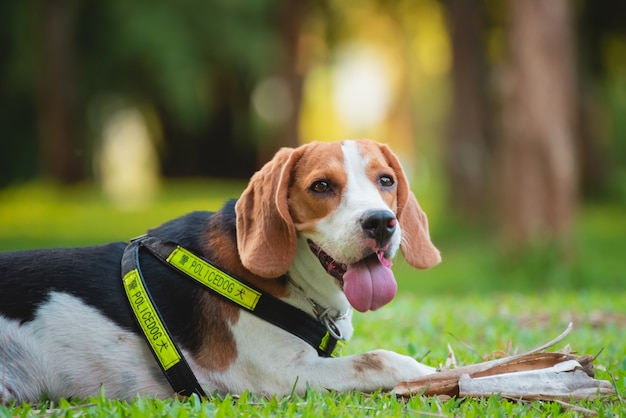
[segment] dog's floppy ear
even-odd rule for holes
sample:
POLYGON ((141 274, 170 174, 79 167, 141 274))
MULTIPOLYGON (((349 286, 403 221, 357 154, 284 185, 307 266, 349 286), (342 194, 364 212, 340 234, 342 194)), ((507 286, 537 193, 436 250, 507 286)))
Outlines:
POLYGON ((287 199, 289 184, 292 172, 300 154, 296 149, 288 148, 281 148, 276 155, 253 176, 235 206, 237 230, 237 244, 239 255, 244 266, 253 273, 264 278, 275 278, 285 274, 295 257, 296 249, 296 231, 288 207, 287 199))
POLYGON ((410 188, 406 176, 398 159, 386 145, 380 145, 382 151, 397 176, 397 191, 398 201, 397 216, 402 232, 402 239, 400 247, 403 254, 408 263, 414 267, 423 269, 432 267, 441 261, 440 253, 431 241, 429 233, 427 216, 421 208, 410 188))

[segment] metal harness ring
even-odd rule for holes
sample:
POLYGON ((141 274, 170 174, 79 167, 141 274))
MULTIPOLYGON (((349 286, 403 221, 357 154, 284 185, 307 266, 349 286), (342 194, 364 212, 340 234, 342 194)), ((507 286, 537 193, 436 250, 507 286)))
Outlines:
MULTIPOLYGON (((319 320, 324 324, 331 336, 332 336, 338 340, 342 340, 344 339, 341 331, 337 325, 336 320, 332 318, 329 314, 332 308, 327 308, 318 316, 319 320)), ((343 315, 342 316, 337 319, 342 319, 343 315)))

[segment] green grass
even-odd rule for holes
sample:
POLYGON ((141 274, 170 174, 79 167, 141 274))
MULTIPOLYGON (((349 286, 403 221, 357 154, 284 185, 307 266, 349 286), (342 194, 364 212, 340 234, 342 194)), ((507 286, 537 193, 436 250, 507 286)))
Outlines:
MULTIPOLYGON (((485 356, 498 351, 513 353, 531 349, 558 335, 571 320, 575 323, 574 332, 556 348, 569 344, 582 354, 596 354, 604 349, 596 361, 598 379, 615 380, 621 397, 626 396, 626 316, 623 308, 626 304, 626 295, 608 296, 601 292, 561 294, 553 292, 540 297, 515 294, 494 294, 487 296, 418 296, 404 293, 383 310, 355 316, 356 335, 346 348, 346 355, 381 347, 412 355, 426 363, 435 366, 446 361, 449 343, 461 365, 482 361, 485 356)), ((130 403, 100 398, 75 401, 51 405, 24 405, 0 407, 0 416, 12 417, 37 415, 48 416, 212 416, 307 417, 334 416, 397 416, 407 413, 413 415, 421 413, 442 416, 551 416, 558 414, 581 416, 576 411, 555 403, 545 402, 516 403, 495 396, 478 400, 443 400, 417 397, 404 401, 385 393, 366 394, 356 393, 324 393, 310 391, 305 395, 271 399, 260 399, 245 394, 241 397, 216 397, 206 400, 191 399, 187 401, 139 398, 130 403)), ((615 397, 600 400, 576 402, 576 406, 597 412, 602 416, 625 416, 626 406, 615 397)))
POLYGON ((0 251, 44 247, 62 247, 97 244, 113 241, 124 241, 143 233, 149 228, 154 227, 168 220, 194 210, 216 210, 227 200, 240 194, 244 187, 244 183, 228 181, 200 182, 202 181, 169 182, 150 205, 135 211, 122 210, 109 203, 97 189, 86 185, 63 189, 47 184, 37 183, 0 190, 0 251))
MULTIPOLYGON (((493 239, 460 229, 445 228, 441 214, 433 215, 432 237, 443 252, 443 264, 427 271, 415 271, 399 260, 394 268, 400 287, 399 296, 382 310, 365 314, 355 314, 355 338, 346 346, 345 355, 383 347, 411 355, 428 364, 435 365, 445 362, 450 343, 460 364, 476 363, 491 353, 524 351, 539 345, 559 334, 571 320, 575 323, 574 331, 557 349, 568 343, 581 354, 601 354, 596 361, 598 379, 614 380, 621 398, 626 397, 626 279, 623 259, 626 246, 626 223, 623 208, 607 207, 585 207, 576 232, 575 255, 567 260, 548 254, 534 253, 514 261, 504 258, 493 239)), ((95 188, 85 186, 64 190, 40 183, 0 190, 0 250, 40 247, 84 245, 129 239, 162 222, 192 210, 203 209, 216 210, 227 198, 237 196, 243 187, 243 183, 201 182, 172 183, 165 184, 162 192, 150 206, 135 212, 121 211, 105 201, 95 188)), ((310 391, 303 397, 294 396, 274 399, 260 399, 249 396, 163 401, 140 397, 130 403, 100 398, 49 403, 0 406, 0 417, 39 416, 216 416, 305 416, 396 416, 400 415, 447 416, 583 416, 582 412, 557 403, 541 402, 521 403, 508 401, 496 396, 479 400, 446 400, 416 397, 405 402, 385 393, 323 393, 310 391)), ((626 416, 626 406, 617 397, 574 404, 604 416, 626 416)))

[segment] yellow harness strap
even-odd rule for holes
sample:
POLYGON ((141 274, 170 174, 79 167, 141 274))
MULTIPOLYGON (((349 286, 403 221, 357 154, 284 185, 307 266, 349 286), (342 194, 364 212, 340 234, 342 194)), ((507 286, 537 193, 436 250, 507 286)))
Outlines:
POLYGON ((141 247, 147 250, 162 262, 214 293, 265 320, 289 332, 305 341, 315 348, 320 356, 329 357, 339 357, 345 343, 338 333, 334 322, 315 318, 303 311, 248 284, 228 273, 214 266, 206 260, 181 246, 144 235, 132 241, 125 250, 122 260, 123 285, 132 311, 141 330, 161 368, 176 392, 185 396, 195 393, 206 396, 173 339, 153 302, 144 280, 139 262, 139 251, 141 247))

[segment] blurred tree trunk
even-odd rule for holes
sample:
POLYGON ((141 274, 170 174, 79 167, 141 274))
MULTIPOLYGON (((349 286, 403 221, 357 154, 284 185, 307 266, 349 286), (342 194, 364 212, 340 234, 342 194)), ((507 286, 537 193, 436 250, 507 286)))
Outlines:
POLYGON ((446 156, 446 166, 449 188, 449 198, 451 206, 461 217, 474 221, 483 215, 488 192, 486 155, 487 157, 486 104, 485 78, 486 72, 485 54, 483 49, 484 41, 484 7, 481 0, 447 0, 446 4, 451 30, 451 40, 453 56, 452 73, 453 91, 452 106, 446 156))
POLYGON ((304 76, 307 70, 307 62, 301 51, 301 28, 310 11, 312 4, 310 0, 300 0, 296 1, 284 0, 278 4, 277 21, 278 35, 282 44, 282 58, 276 70, 279 77, 285 84, 291 106, 287 120, 279 126, 274 135, 260 147, 259 158, 259 165, 263 164, 270 159, 277 150, 282 147, 298 147, 300 138, 299 131, 299 119, 303 93, 304 76))
POLYGON ((503 136, 500 152, 501 175, 499 179, 502 215, 501 228, 506 243, 512 249, 543 241, 566 242, 574 219, 578 198, 578 167, 576 155, 576 128, 575 123, 576 107, 574 47, 572 3, 568 0, 513 0, 509 4, 510 67, 507 74, 502 113, 503 136))
POLYGON ((39 4, 41 8, 39 90, 39 113, 40 139, 39 154, 43 175, 65 184, 75 182, 84 178, 84 153, 80 146, 78 136, 76 106, 76 81, 73 38, 74 16, 73 4, 64 0, 47 0, 39 4))
POLYGON ((306 0, 293 1, 285 0, 282 4, 279 27, 279 33, 283 42, 285 53, 282 64, 281 72, 287 83, 292 102, 292 110, 291 115, 284 128, 280 142, 280 146, 290 146, 294 147, 299 145, 299 117, 302 99, 303 91, 304 76, 307 68, 303 68, 304 64, 300 51, 301 29, 308 13, 310 6, 310 2, 306 0))

